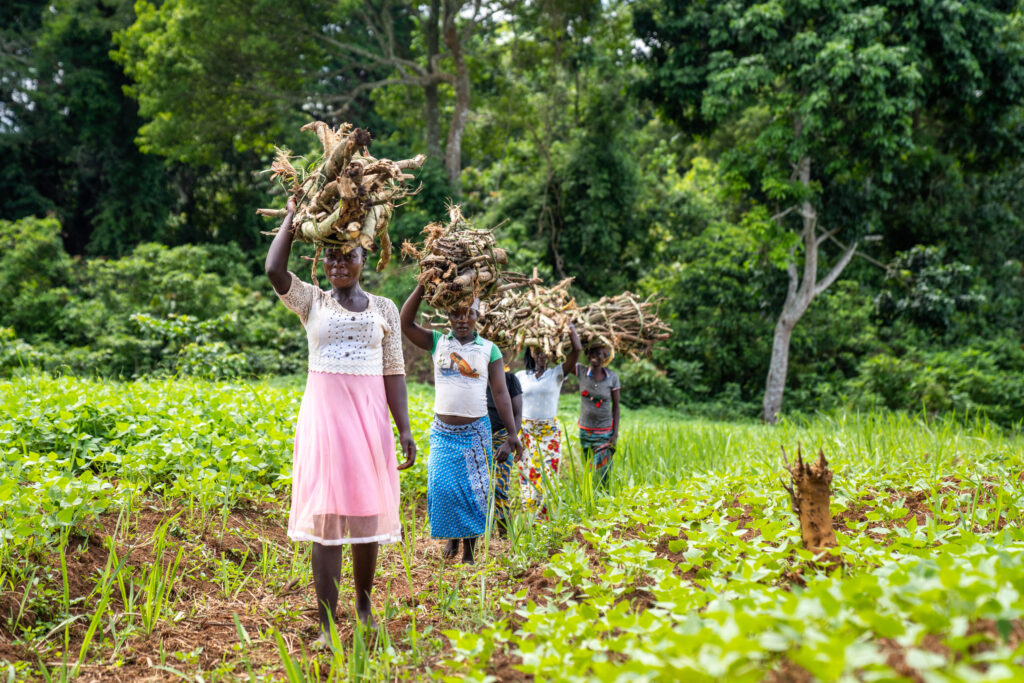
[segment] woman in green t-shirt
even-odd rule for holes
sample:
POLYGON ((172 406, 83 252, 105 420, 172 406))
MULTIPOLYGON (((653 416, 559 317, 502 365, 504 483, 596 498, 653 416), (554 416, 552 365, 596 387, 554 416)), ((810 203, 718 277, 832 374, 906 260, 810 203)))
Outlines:
MULTIPOLYGON (((486 393, 489 385, 499 416, 506 425, 516 424, 505 380, 504 366, 499 348, 476 333, 476 324, 479 317, 479 300, 449 311, 450 332, 431 331, 416 323, 416 317, 425 289, 419 284, 402 307, 400 316, 403 333, 415 345, 431 353, 434 366, 435 395, 434 418, 430 432, 427 498, 432 537, 448 539, 444 554, 445 558, 456 557, 461 539, 463 547, 462 563, 473 563, 475 539, 485 532, 490 482, 491 436, 486 393)), ((522 454, 522 446, 516 434, 510 434, 496 456, 501 461, 514 451, 519 458, 522 454)))

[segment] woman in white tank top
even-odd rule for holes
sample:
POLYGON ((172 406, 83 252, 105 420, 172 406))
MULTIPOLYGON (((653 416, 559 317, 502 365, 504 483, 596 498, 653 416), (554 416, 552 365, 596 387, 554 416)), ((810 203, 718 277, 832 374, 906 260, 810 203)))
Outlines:
POLYGON ((562 384, 569 373, 574 371, 582 346, 574 327, 570 324, 570 337, 573 346, 564 363, 548 366, 549 358, 540 349, 528 348, 524 354, 525 370, 516 373, 523 391, 522 428, 523 446, 526 457, 519 463, 520 485, 524 507, 542 519, 547 519, 547 510, 544 498, 545 487, 557 474, 561 454, 562 430, 557 418, 558 402, 562 384))

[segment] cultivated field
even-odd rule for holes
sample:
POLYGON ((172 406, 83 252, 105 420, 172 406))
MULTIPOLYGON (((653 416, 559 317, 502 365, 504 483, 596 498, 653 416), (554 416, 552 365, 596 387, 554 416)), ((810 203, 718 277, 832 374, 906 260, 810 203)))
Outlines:
MULTIPOLYGON (((291 544, 285 535, 292 428, 301 395, 301 381, 247 384, 175 380, 120 383, 39 376, 0 383, 0 678, 45 680, 375 680, 411 678, 581 680, 1018 680, 1024 677, 1024 536, 1022 532, 1024 439, 984 425, 921 420, 890 414, 824 417, 776 426, 708 422, 657 411, 625 411, 611 494, 595 494, 577 461, 574 435, 544 526, 517 520, 509 540, 492 539, 474 568, 445 563, 426 530, 424 491, 430 388, 412 387, 413 422, 421 452, 417 466, 403 477, 405 544, 383 549, 374 598, 380 631, 353 630, 349 564, 345 565, 336 649, 308 653, 316 628, 307 546, 291 544), (831 572, 817 569, 805 550, 781 478, 785 477, 780 445, 793 452, 800 441, 807 450, 822 448, 834 469, 832 510, 840 547, 831 572)), ((573 397, 563 397, 563 424, 574 425, 573 397)))

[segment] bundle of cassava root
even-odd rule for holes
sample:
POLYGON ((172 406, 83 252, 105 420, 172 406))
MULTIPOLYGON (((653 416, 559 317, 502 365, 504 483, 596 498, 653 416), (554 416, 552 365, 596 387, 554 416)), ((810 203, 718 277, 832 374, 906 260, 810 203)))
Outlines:
MULTIPOLYGON (((370 132, 345 123, 335 130, 320 120, 302 126, 302 131, 313 130, 319 138, 324 153, 308 173, 302 163, 296 168, 288 150, 278 149, 270 170, 274 179, 279 179, 296 201, 296 212, 292 222, 295 239, 315 244, 319 251, 323 248, 339 248, 348 252, 358 246, 370 251, 381 249, 377 269, 381 270, 390 258, 391 244, 387 229, 397 201, 419 191, 405 187, 404 182, 414 177, 405 171, 420 168, 426 157, 422 154, 410 159, 396 161, 374 158, 367 150, 371 140, 370 132)), ((259 215, 282 219, 287 214, 285 209, 257 209, 259 215)))
POLYGON ((551 360, 564 360, 570 349, 569 327, 576 308, 575 299, 567 292, 573 278, 568 278, 551 287, 542 287, 535 268, 531 284, 523 289, 506 291, 503 295, 489 304, 481 321, 480 334, 503 349, 511 349, 517 354, 525 348, 529 348, 541 351, 551 360))
POLYGON ((521 274, 501 271, 508 261, 506 251, 497 247, 491 230, 478 230, 464 217, 458 205, 450 205, 448 223, 431 222, 423 230, 425 237, 422 248, 406 241, 402 247, 402 255, 418 260, 420 272, 416 279, 425 289, 424 297, 427 303, 441 311, 471 304, 476 297, 485 300, 528 283, 528 279, 521 274))
POLYGON ((658 301, 651 297, 645 300, 628 291, 613 297, 604 297, 579 309, 575 317, 577 332, 585 349, 598 345, 609 347, 613 352, 624 353, 635 360, 651 352, 656 343, 670 337, 671 328, 657 317, 658 301))

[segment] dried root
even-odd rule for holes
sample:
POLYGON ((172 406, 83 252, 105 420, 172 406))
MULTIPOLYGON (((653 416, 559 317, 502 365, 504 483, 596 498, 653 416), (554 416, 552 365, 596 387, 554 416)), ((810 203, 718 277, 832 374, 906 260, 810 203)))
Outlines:
POLYGON ((577 330, 584 348, 600 345, 607 346, 614 352, 621 352, 634 359, 650 354, 655 344, 669 338, 671 330, 657 315, 658 300, 651 297, 644 300, 628 291, 613 297, 604 297, 579 309, 576 319, 577 330))
POLYGON ((406 241, 402 247, 403 256, 418 260, 420 270, 417 281, 424 286, 426 302, 439 310, 447 310, 471 303, 477 297, 485 300, 531 282, 524 275, 502 271, 508 261, 506 251, 497 247, 491 230, 477 230, 462 214, 459 205, 451 205, 449 209, 449 223, 429 223, 423 230, 425 237, 422 248, 406 241))
MULTIPOLYGON (((302 126, 302 131, 313 130, 320 141, 324 151, 309 173, 305 172, 302 164, 296 169, 288 150, 278 149, 270 170, 273 178, 280 181, 288 192, 296 198, 296 213, 292 223, 296 239, 316 244, 320 248, 339 248, 347 252, 359 245, 369 251, 381 251, 377 269, 381 270, 390 259, 391 245, 387 228, 398 201, 419 191, 407 188, 403 183, 412 177, 406 170, 419 168, 426 159, 424 155, 396 162, 386 159, 375 159, 367 150, 371 140, 370 132, 345 123, 335 130, 320 120, 302 126)), ((282 219, 287 213, 282 209, 258 209, 257 214, 282 219)))
POLYGON ((797 458, 791 465, 787 460, 786 465, 791 474, 792 486, 783 485, 789 493, 794 513, 799 514, 802 541, 805 549, 820 556, 827 554, 827 549, 838 545, 832 522, 830 510, 830 485, 833 475, 821 449, 816 463, 808 464, 803 461, 801 450, 798 443, 797 458))
POLYGON ((520 290, 510 290, 489 304, 481 319, 480 334, 504 349, 511 349, 517 354, 524 348, 539 349, 552 361, 562 362, 570 350, 569 326, 576 307, 575 301, 567 291, 573 278, 566 279, 552 287, 542 287, 535 268, 533 275, 534 283, 520 290))

